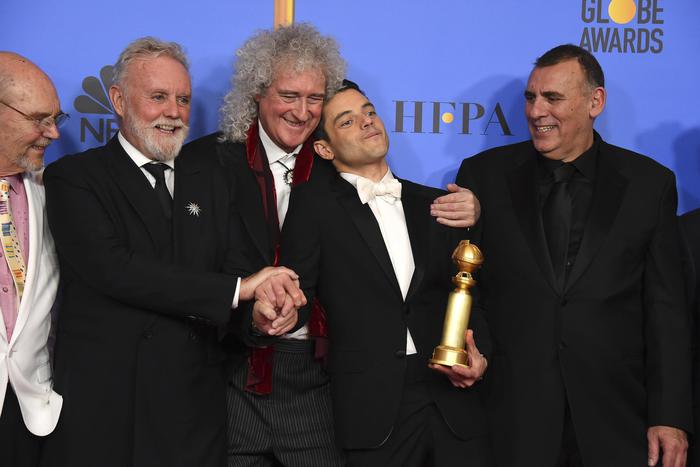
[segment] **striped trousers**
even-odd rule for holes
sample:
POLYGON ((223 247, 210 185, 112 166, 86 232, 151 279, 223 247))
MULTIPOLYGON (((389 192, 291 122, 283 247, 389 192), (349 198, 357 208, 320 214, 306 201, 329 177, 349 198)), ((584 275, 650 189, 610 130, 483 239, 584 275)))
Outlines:
POLYGON ((335 444, 329 383, 327 375, 319 362, 313 358, 313 341, 280 340, 276 345, 273 361, 273 388, 271 394, 259 395, 244 391, 247 375, 247 364, 241 364, 231 370, 227 390, 228 430, 228 467, 257 467, 270 466, 301 467, 339 467, 344 465, 342 454, 335 444))

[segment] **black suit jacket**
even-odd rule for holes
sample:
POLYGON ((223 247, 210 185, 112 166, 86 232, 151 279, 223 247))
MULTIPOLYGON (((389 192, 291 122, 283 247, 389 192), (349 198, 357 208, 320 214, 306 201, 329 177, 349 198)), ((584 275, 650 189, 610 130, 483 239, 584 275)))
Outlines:
MULTIPOLYGON (((478 387, 465 390, 454 388, 446 377, 427 369, 427 360, 440 340, 445 307, 455 269, 450 256, 465 232, 440 225, 429 215, 429 205, 442 192, 403 181, 402 201, 416 269, 407 296, 404 301, 378 225, 369 207, 360 202, 355 188, 336 174, 329 183, 313 181, 293 189, 282 237, 282 264, 292 268, 300 275, 302 286, 309 299, 316 294, 327 311, 330 350, 328 369, 330 376, 337 441, 346 449, 359 449, 379 446, 388 438, 397 415, 406 372, 406 327, 410 329, 419 353, 416 357, 425 363, 424 375, 432 398, 454 432, 464 438, 484 434, 486 429, 478 387)), ((472 322, 481 352, 487 353, 489 349, 488 333, 479 314, 474 313, 472 322)))
POLYGON ((700 466, 700 448, 697 437, 700 430, 700 358, 698 358, 698 340, 700 335, 700 208, 682 215, 679 219, 684 240, 685 254, 684 258, 688 304, 690 310, 694 342, 693 369, 693 413, 695 425, 695 435, 691 442, 689 465, 700 466))
POLYGON ((584 465, 601 466, 645 465, 647 456, 646 427, 665 424, 690 431, 690 347, 687 316, 685 312, 677 226, 675 180, 672 172, 648 158, 601 141, 592 201, 579 252, 563 290, 556 288, 537 201, 536 155, 530 141, 489 150, 464 161, 457 176, 457 183, 474 191, 482 204, 482 213, 474 240, 484 251, 485 261, 479 280, 481 298, 495 345, 487 376, 488 398, 496 456, 500 466, 553 466, 560 449, 565 403, 569 405, 584 465))
POLYGON ((220 466, 225 462, 225 404, 222 359, 214 338, 214 326, 228 322, 237 277, 218 273, 236 263, 234 230, 229 224, 233 207, 227 178, 220 172, 217 159, 204 154, 193 157, 184 154, 176 160, 172 237, 155 194, 145 176, 124 151, 115 136, 106 146, 63 158, 50 165, 45 172, 48 219, 56 244, 64 286, 56 346, 55 388, 66 400, 57 431, 48 442, 45 465, 78 467, 109 466, 169 467, 220 466), (198 215, 189 211, 193 203, 200 208, 198 215))

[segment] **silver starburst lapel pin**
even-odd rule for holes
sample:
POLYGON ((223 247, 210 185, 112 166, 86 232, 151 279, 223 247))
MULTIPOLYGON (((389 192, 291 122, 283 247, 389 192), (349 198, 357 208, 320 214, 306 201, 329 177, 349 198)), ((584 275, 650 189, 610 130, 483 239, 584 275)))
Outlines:
POLYGON ((188 214, 199 217, 201 210, 200 206, 196 203, 194 202, 190 202, 186 205, 186 209, 188 213, 188 214))

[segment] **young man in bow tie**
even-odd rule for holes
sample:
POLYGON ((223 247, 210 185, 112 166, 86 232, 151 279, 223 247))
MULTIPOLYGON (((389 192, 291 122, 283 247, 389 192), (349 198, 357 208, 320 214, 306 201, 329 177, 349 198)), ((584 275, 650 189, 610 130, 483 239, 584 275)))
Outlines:
POLYGON ((339 175, 330 181, 309 182, 294 189, 282 235, 281 264, 293 267, 298 273, 309 302, 315 294, 326 307, 330 342, 329 367, 337 443, 344 451, 350 466, 406 466, 447 465, 466 459, 473 465, 489 465, 488 441, 477 381, 483 374, 488 363, 473 341, 478 337, 480 350, 486 352, 490 345, 482 316, 474 309, 472 324, 475 331, 467 336, 471 367, 428 368, 428 358, 440 339, 444 312, 454 270, 450 254, 466 232, 436 223, 429 214, 432 201, 441 194, 439 190, 396 179, 387 166, 388 135, 372 104, 354 83, 345 81, 342 88, 325 104, 316 134, 315 151, 323 158, 332 162, 339 175))

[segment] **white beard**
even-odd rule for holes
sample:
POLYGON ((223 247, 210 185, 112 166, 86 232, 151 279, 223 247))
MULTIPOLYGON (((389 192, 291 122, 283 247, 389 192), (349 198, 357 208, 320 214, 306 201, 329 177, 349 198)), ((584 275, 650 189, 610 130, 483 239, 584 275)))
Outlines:
POLYGON ((129 129, 129 132, 136 138, 141 141, 143 146, 153 159, 162 162, 173 160, 177 157, 188 133, 190 127, 183 123, 181 119, 170 119, 162 117, 153 122, 149 123, 141 120, 137 117, 131 115, 125 122, 129 129), (169 125, 180 127, 177 131, 170 135, 163 133, 156 133, 160 130, 154 129, 158 125, 169 125))

